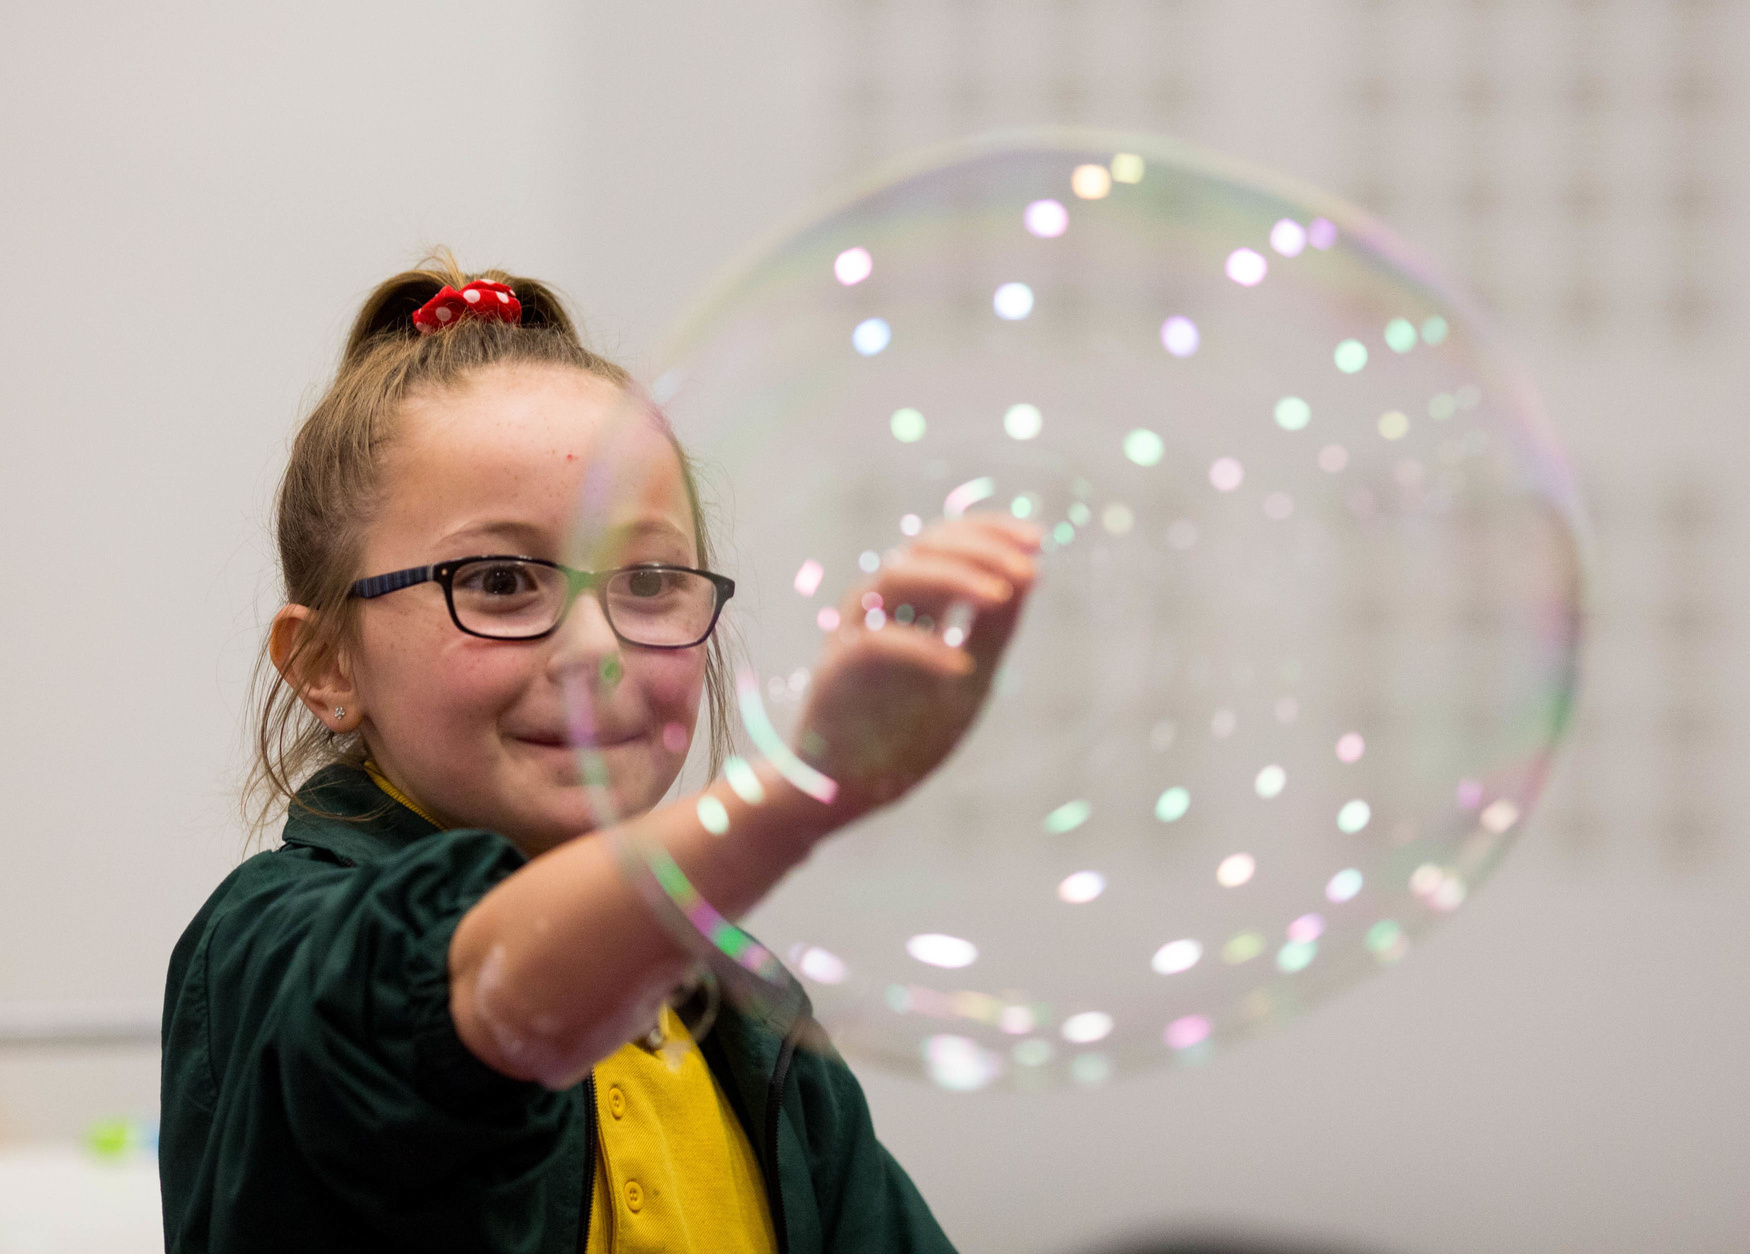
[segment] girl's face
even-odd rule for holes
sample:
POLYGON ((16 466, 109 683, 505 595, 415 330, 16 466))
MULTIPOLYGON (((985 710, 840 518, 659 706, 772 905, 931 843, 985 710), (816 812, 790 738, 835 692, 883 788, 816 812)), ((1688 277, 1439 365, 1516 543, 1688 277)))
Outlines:
MULTIPOLYGON (((581 595, 558 630, 541 640, 506 642, 465 635, 450 619, 440 584, 428 582, 362 603, 357 644, 345 660, 370 752, 389 779, 447 824, 498 830, 533 855, 596 825, 567 736, 567 685, 586 696, 619 815, 639 813, 654 805, 677 777, 695 726, 704 680, 706 646, 675 650, 646 649, 618 643, 592 594, 581 595)), ((689 501, 676 452, 655 426, 641 421, 625 432, 621 390, 596 376, 564 367, 490 367, 456 389, 408 401, 383 469, 384 494, 365 539, 362 576, 475 555, 519 555, 563 562, 591 459, 612 436, 615 499, 607 507, 616 541, 600 568, 646 562, 699 566, 689 501)))

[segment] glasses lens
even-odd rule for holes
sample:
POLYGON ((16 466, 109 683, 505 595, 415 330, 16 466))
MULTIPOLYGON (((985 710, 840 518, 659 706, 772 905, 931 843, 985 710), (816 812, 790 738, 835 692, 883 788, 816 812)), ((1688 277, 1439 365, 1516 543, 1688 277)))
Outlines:
POLYGON ((537 564, 512 560, 489 560, 469 563, 456 570, 451 589, 457 619, 466 630, 487 636, 511 638, 537 636, 551 629, 559 618, 566 602, 567 580, 561 571, 537 564))
POLYGON ((717 588, 709 578, 688 571, 654 568, 635 568, 616 572, 606 583, 605 600, 610 623, 621 636, 632 643, 654 646, 682 646, 697 643, 708 633, 716 606, 717 588))

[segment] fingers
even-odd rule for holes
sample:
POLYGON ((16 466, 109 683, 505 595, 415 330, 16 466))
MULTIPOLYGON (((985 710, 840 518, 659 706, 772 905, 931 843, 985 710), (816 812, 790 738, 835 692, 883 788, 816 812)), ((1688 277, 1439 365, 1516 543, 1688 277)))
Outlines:
POLYGON ((912 555, 929 555, 958 559, 975 565, 1017 586, 1030 586, 1036 572, 1035 560, 1044 532, 1032 524, 1002 514, 977 514, 957 521, 939 524, 926 531, 901 552, 901 561, 912 555))
POLYGON ((889 616, 897 605, 907 603, 918 611, 939 615, 946 606, 955 601, 966 601, 976 611, 987 611, 1010 601, 1015 593, 1015 584, 1009 579, 994 573, 988 567, 946 554, 914 552, 903 556, 888 565, 872 584, 853 593, 850 599, 860 607, 869 590, 877 592, 889 616))
POLYGON ((969 514, 960 519, 936 524, 930 531, 940 533, 964 529, 1001 537, 1029 552, 1038 550, 1045 531, 1038 525, 999 511, 986 511, 969 514))
POLYGON ((851 591, 843 603, 842 625, 829 634, 803 716, 801 741, 842 788, 841 797, 861 797, 865 808, 893 799, 933 769, 970 726, 990 689, 997 661, 1015 627, 1035 577, 1035 557, 1043 535, 1035 526, 993 513, 940 523, 886 560, 874 577, 851 591))
POLYGON ((847 601, 860 601, 868 590, 875 589, 889 606, 906 600, 938 608, 954 600, 964 600, 983 612, 1010 601, 1016 592, 1028 591, 1036 576, 1035 556, 1043 535, 1037 527, 1002 514, 974 516, 934 526, 889 559, 876 579, 853 590, 847 601))
POLYGON ((947 680, 960 680, 971 674, 977 666, 975 660, 966 650, 949 645, 938 635, 902 627, 886 626, 880 629, 858 633, 855 644, 848 647, 857 654, 859 663, 901 666, 914 672, 947 680))

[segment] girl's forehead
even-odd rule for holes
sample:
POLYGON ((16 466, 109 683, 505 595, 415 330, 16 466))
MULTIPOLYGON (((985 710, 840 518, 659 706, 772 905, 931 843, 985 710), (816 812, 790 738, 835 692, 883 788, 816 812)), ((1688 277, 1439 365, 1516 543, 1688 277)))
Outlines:
POLYGON ((385 514, 407 514, 406 522, 449 532, 485 515, 510 516, 559 534, 578 523, 579 514, 609 516, 618 527, 637 519, 665 519, 691 539, 691 506, 678 453, 663 432, 616 385, 577 369, 544 367, 484 370, 458 388, 411 397, 403 410, 397 442, 386 470, 385 514))

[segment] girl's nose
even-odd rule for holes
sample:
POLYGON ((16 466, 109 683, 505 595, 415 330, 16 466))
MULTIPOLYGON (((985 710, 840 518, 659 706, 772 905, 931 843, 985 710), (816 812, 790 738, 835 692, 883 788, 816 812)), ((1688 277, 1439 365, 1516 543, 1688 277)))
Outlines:
POLYGON ((596 597, 586 594, 578 597, 554 633, 555 646, 551 654, 550 667, 555 674, 590 683, 617 680, 621 670, 619 655, 620 645, 596 597))

